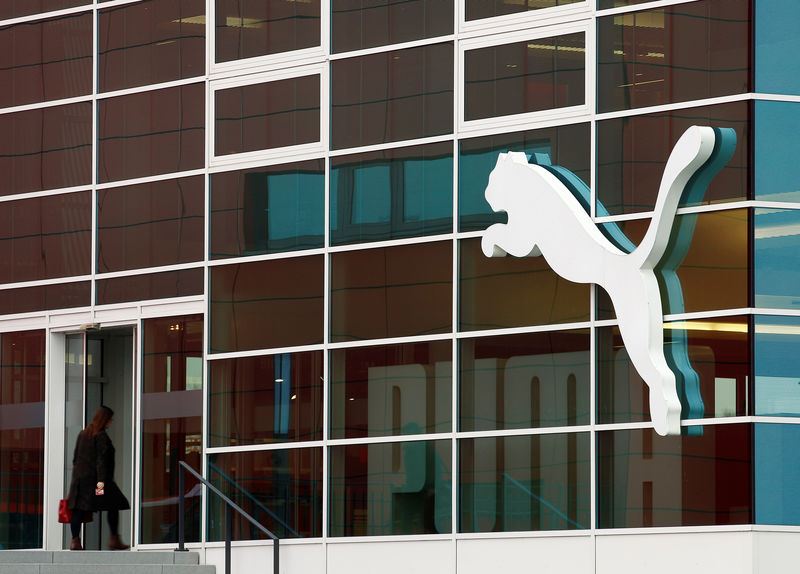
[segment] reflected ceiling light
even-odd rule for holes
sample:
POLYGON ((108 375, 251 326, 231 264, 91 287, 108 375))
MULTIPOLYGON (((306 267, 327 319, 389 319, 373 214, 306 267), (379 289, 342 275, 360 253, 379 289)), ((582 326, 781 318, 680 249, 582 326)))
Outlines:
POLYGON ((297 395, 295 394, 293 394, 290 399, 291 400, 295 400, 297 397, 297 395))
POLYGON ((548 50, 553 51, 557 49, 558 51, 585 52, 585 47, 556 45, 538 44, 528 43, 527 46, 528 49, 533 49, 548 50))
POLYGON ((800 324, 796 325, 774 324, 756 324, 755 329, 756 333, 765 334, 794 335, 800 335, 800 324))
POLYGON ((664 324, 664 329, 675 330, 707 331, 747 333, 748 327, 746 323, 736 323, 705 321, 679 321, 664 324))
POLYGON ((800 234, 800 224, 787 224, 783 225, 757 226, 754 233, 755 239, 762 239, 792 236, 800 234))
POLYGON ((206 18, 204 14, 199 15, 185 18, 180 18, 172 21, 172 23, 186 24, 205 25, 206 21, 206 18))
POLYGON ((662 9, 658 11, 652 11, 641 13, 627 14, 614 16, 614 25, 633 26, 640 28, 655 28, 664 29, 664 13, 662 9))
POLYGON ((354 397, 351 397, 347 400, 352 401, 356 400, 355 399, 354 397))
POLYGON ((617 87, 621 88, 637 86, 662 82, 664 82, 664 81, 663 77, 662 79, 650 80, 648 81, 636 82, 625 84, 620 85, 617 87))
POLYGON ((260 28, 264 26, 265 21, 260 19, 250 18, 241 18, 233 16, 227 16, 226 19, 226 27, 245 28, 260 28))
POLYGON ((275 383, 283 383, 284 381, 284 379, 282 378, 276 378, 275 381, 275 383))

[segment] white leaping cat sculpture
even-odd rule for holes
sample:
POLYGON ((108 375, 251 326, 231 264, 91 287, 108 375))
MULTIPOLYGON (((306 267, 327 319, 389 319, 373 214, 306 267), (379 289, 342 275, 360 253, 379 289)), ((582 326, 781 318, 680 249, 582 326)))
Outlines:
POLYGON ((613 303, 623 341, 633 365, 650 389, 650 412, 655 431, 661 435, 680 434, 681 405, 676 389, 676 378, 666 362, 663 347, 663 315, 659 287, 654 270, 667 248, 676 211, 685 187, 711 156, 715 145, 714 128, 693 126, 684 133, 676 144, 667 162, 660 186, 652 220, 644 238, 636 249, 627 253, 618 248, 601 232, 569 189, 552 173, 542 166, 529 164, 525 153, 512 152, 501 154, 490 176, 485 196, 493 211, 507 211, 508 223, 491 225, 483 234, 482 249, 486 256, 495 257, 509 254, 519 257, 543 255, 552 269, 567 280, 579 283, 596 283, 606 290, 613 303))

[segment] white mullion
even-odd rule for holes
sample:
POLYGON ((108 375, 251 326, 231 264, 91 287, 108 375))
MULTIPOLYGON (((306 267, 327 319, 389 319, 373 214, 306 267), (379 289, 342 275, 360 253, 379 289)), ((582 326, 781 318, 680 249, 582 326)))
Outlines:
POLYGON ((98 92, 97 99, 108 99, 149 92, 177 87, 202 83, 205 80, 203 74, 191 77, 154 84, 146 84, 112 91, 98 92))
MULTIPOLYGON (((210 364, 208 360, 210 344, 210 314, 209 310, 210 278, 210 270, 209 266, 211 214, 210 207, 210 176, 208 172, 210 161, 210 143, 211 139, 209 127, 212 123, 210 71, 214 50, 214 35, 215 7, 214 0, 205 0, 206 20, 205 25, 205 35, 204 104, 204 163, 203 176, 204 202, 203 251, 203 293, 202 297, 203 315, 202 359, 203 369, 203 400, 201 424, 201 475, 208 478, 210 399, 210 364)), ((204 556, 208 543, 208 488, 201 488, 200 544, 204 556)))
MULTIPOLYGON (((329 538, 330 462, 329 450, 330 434, 330 410, 331 394, 330 390, 331 376, 330 353, 330 327, 331 305, 330 287, 331 283, 331 256, 329 249, 331 236, 330 226, 330 158, 327 152, 325 156, 324 207, 324 243, 325 249, 323 265, 323 390, 322 445, 322 521, 321 528, 324 558, 327 570, 327 545, 329 538)), ((329 105, 322 111, 322 115, 328 116, 329 111, 329 105)))
POLYGON ((455 335, 459 339, 476 338, 500 335, 508 335, 563 331, 581 329, 586 329, 591 327, 591 322, 587 320, 582 322, 551 324, 530 325, 520 327, 502 328, 459 332, 455 335))
MULTIPOLYGON (((549 538, 551 539, 569 537, 570 538, 587 538, 592 535, 587 528, 583 530, 545 530, 513 531, 479 532, 461 533, 457 535, 458 540, 496 540, 542 538, 549 538)), ((594 569, 586 573, 595 572, 594 569)))
POLYGON ((207 447, 206 454, 232 454, 252 452, 262 452, 278 450, 297 449, 312 449, 319 448, 324 445, 322 440, 313 440, 311 441, 301 441, 293 442, 289 441, 283 442, 263 443, 246 445, 207 447))
POLYGON ((466 14, 460 19, 459 36, 465 39, 482 36, 504 33, 511 30, 518 30, 522 28, 533 28, 546 27, 573 22, 585 18, 592 13, 593 5, 596 0, 585 0, 566 5, 543 8, 499 16, 470 20, 466 20, 466 14))
POLYGON ((43 286, 61 284, 75 283, 80 282, 87 281, 92 279, 92 274, 87 275, 73 276, 28 281, 2 284, 0 284, 0 291, 22 288, 43 286))
POLYGON ((94 277, 97 280, 111 279, 123 277, 135 277, 152 274, 191 269, 198 269, 204 267, 204 262, 200 260, 194 262, 174 264, 152 267, 148 267, 129 269, 122 271, 95 273, 94 277))
POLYGON ((329 447, 333 447, 380 444, 390 444, 412 442, 434 441, 445 439, 452 433, 420 433, 422 434, 400 435, 387 435, 364 437, 346 438, 334 439, 328 438, 327 442, 329 447))
POLYGON ((83 185, 74 187, 49 190, 44 190, 35 192, 21 193, 10 195, 0 197, 0 203, 47 197, 58 195, 66 195, 76 193, 91 191, 93 186, 89 183, 83 185))
POLYGON ((415 236, 384 240, 340 245, 330 247, 330 253, 337 253, 364 250, 405 245, 428 244, 436 242, 445 242, 453 239, 453 234, 449 232, 433 235, 415 236))
POLYGON ((129 179, 118 180, 102 183, 97 183, 95 187, 98 189, 109 189, 123 187, 127 187, 169 180, 186 178, 205 174, 205 170, 201 167, 196 169, 176 172, 171 172, 129 179))
POLYGON ((420 47, 446 43, 455 41, 455 36, 451 34, 394 44, 388 44, 351 51, 335 53, 331 53, 329 57, 331 62, 339 60, 392 52, 420 47))
POLYGON ((459 104, 461 89, 462 75, 460 57, 460 40, 458 36, 460 25, 462 0, 454 0, 454 29, 457 37, 453 43, 453 90, 452 185, 452 258, 451 300, 452 305, 451 320, 451 375, 450 379, 451 399, 451 426, 449 437, 451 448, 451 529, 450 533, 452 564, 452 574, 458 574, 458 545, 456 537, 459 520, 458 504, 459 488, 458 454, 459 443, 456 437, 459 423, 459 411, 458 406, 460 381, 458 341, 454 334, 459 331, 459 297, 460 287, 459 278, 460 268, 458 231, 459 227, 459 172, 460 168, 459 145, 459 133, 458 129, 463 110, 459 104))
POLYGON ((290 354, 306 352, 320 351, 324 350, 324 344, 314 344, 312 345, 306 345, 290 347, 258 349, 217 353, 209 353, 206 360, 211 361, 233 359, 252 357, 272 356, 282 354, 290 354))
POLYGON ((328 153, 332 157, 355 155, 378 151, 401 149, 449 141, 453 138, 453 132, 439 135, 429 136, 407 140, 392 141, 354 147, 335 149, 328 153))
POLYGON ((549 427, 527 427, 515 429, 499 429, 480 431, 464 431, 456 433, 458 439, 471 439, 528 436, 536 436, 560 434, 565 434, 588 433, 591 429, 591 425, 584 425, 559 426, 549 427))
POLYGON ((91 93, 86 93, 88 94, 60 99, 29 103, 0 109, 0 115, 11 114, 15 113, 42 109, 79 103, 84 103, 91 102, 93 97, 91 93))
POLYGON ((757 92, 752 94, 752 98, 755 100, 764 101, 791 102, 800 102, 800 95, 779 94, 763 93, 757 92))
POLYGON ((324 255, 325 251, 323 247, 293 251, 285 251, 273 253, 267 253, 259 255, 237 257, 222 259, 209 260, 207 264, 211 267, 267 261, 324 255))
POLYGON ((17 17, 4 20, 0 20, 0 27, 4 28, 16 25, 58 18, 75 14, 87 13, 92 11, 92 1, 86 0, 86 4, 74 7, 46 12, 40 12, 17 17))

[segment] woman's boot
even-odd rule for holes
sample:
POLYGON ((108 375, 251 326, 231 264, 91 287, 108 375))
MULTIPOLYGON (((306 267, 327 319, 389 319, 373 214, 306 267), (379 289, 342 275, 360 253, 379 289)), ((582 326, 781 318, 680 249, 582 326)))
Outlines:
POLYGON ((109 543, 108 544, 109 550, 126 550, 130 548, 129 545, 124 544, 119 536, 120 535, 114 535, 112 534, 109 539, 109 543))
POLYGON ((76 538, 72 538, 70 545, 70 550, 73 551, 81 551, 85 549, 82 546, 81 540, 80 537, 74 537, 76 538))

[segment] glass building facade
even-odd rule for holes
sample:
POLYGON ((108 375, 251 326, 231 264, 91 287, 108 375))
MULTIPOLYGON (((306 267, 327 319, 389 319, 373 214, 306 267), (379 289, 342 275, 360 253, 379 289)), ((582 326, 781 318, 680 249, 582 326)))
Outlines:
MULTIPOLYGON (((176 541, 178 461, 187 461, 294 549, 317 545, 333 565, 346 545, 409 541, 449 544, 534 539, 540 544, 646 531, 672 533, 800 525, 800 167, 793 154, 800 148, 800 9, 791 0, 411 0, 397 3, 342 0, 11 0, 0 3, 0 433, 0 549, 61 548, 63 537, 53 506, 65 494, 75 436, 100 402, 115 404, 119 481, 133 504, 127 531, 139 549, 161 548, 176 541), (586 210, 600 227, 617 229, 633 247, 648 229, 666 159, 680 135, 692 125, 728 128, 737 136, 732 157, 701 194, 685 198, 678 211, 667 262, 660 267, 667 356, 684 363, 682 436, 660 437, 651 428, 648 390, 626 353, 610 299, 600 287, 565 281, 539 257, 486 259, 479 246, 483 229, 507 216, 493 212, 482 194, 501 151, 525 151, 532 163, 564 167, 587 192, 586 210)), ((225 534, 221 502, 187 478, 187 541, 214 549, 225 534)), ((480 551, 458 551, 444 569, 461 571, 480 551)), ((262 534, 236 518, 234 540, 259 539, 262 534)))

